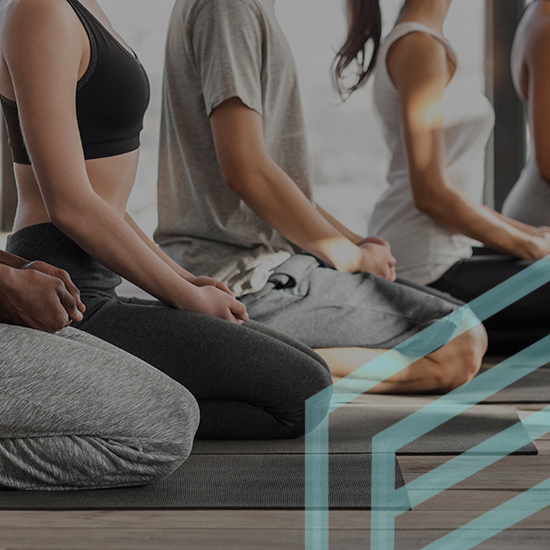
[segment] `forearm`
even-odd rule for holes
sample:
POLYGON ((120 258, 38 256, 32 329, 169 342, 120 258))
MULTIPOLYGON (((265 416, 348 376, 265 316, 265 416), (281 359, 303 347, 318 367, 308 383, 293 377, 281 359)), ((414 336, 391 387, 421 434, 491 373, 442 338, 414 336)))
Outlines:
POLYGON ((306 197, 282 169, 270 160, 266 160, 246 185, 232 188, 248 206, 269 225, 298 247, 329 263, 340 271, 353 272, 358 271, 361 260, 361 250, 327 220, 306 197))
POLYGON ((195 276, 178 264, 164 252, 162 250, 157 244, 147 237, 127 212, 125 218, 126 221, 147 247, 153 251, 157 256, 182 278, 189 282, 193 282, 195 276))
POLYGON ((432 204, 421 209, 440 224, 453 232, 462 234, 479 241, 485 245, 498 251, 513 255, 519 258, 531 258, 530 245, 530 235, 508 223, 494 211, 482 205, 477 205, 471 202, 460 193, 449 186, 432 199, 432 204))
POLYGON ((67 236, 73 240, 95 259, 116 273, 125 278, 166 304, 181 309, 187 309, 188 301, 192 300, 195 287, 185 280, 157 256, 154 251, 145 244, 132 227, 105 202, 94 193, 90 194, 77 200, 73 198, 70 205, 58 205, 58 212, 66 213, 51 219, 67 236))
POLYGON ((363 237, 361 237, 350 230, 342 224, 316 203, 316 208, 319 213, 338 231, 356 245, 359 245, 360 242, 363 241, 363 237))
POLYGON ((28 261, 12 254, 10 254, 4 251, 0 251, 0 264, 3 265, 8 266, 12 268, 18 269, 22 269, 26 265, 28 264, 28 261))
POLYGON ((515 228, 529 235, 536 235, 537 228, 533 226, 512 219, 504 216, 501 214, 493 210, 488 207, 483 207, 491 212, 496 216, 502 221, 515 228))

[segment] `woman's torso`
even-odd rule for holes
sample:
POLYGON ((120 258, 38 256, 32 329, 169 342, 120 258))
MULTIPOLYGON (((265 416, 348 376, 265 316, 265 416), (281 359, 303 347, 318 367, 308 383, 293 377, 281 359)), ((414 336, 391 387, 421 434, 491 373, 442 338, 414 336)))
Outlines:
MULTIPOLYGON (((537 226, 550 226, 550 184, 540 174, 536 161, 534 149, 532 142, 526 164, 517 182, 507 198, 503 206, 503 214, 507 216, 525 223, 537 226)), ((528 60, 534 55, 540 55, 541 52, 534 49, 533 38, 538 31, 550 32, 550 2, 533 2, 527 8, 516 32, 511 55, 511 64, 512 76, 517 93, 524 102, 529 123, 531 139, 533 135, 533 122, 527 99, 529 95, 529 85, 528 60)))
MULTIPOLYGON (((125 108, 123 101, 133 99, 117 96, 103 84, 117 85, 116 78, 102 78, 117 70, 113 63, 124 64, 120 71, 126 71, 123 77, 141 86, 141 97, 131 116, 136 117, 143 110, 144 94, 150 93, 146 76, 134 53, 113 30, 108 20, 94 0, 67 0, 67 6, 72 15, 72 23, 79 31, 80 40, 73 47, 82 49, 82 58, 79 69, 76 102, 80 106, 78 123, 81 129, 86 122, 82 118, 89 117, 88 131, 90 143, 102 132, 101 125, 93 127, 94 119, 98 118, 93 110, 88 109, 87 103, 96 103, 95 107, 101 110, 101 102, 108 96, 110 101, 119 103, 111 106, 111 113, 125 108)), ((85 147, 85 165, 87 174, 94 191, 114 208, 122 216, 135 179, 138 160, 139 132, 136 139, 135 133, 141 126, 143 114, 140 120, 134 120, 132 132, 133 143, 127 143, 117 149, 109 141, 122 143, 124 136, 116 136, 116 119, 104 140, 107 144, 92 144, 85 146, 92 152, 88 154, 85 147)), ((32 166, 21 162, 15 162, 14 167, 18 190, 18 205, 14 230, 33 225, 48 222, 49 219, 32 166)), ((13 119, 15 108, 15 93, 2 52, 0 66, 0 92, 4 109, 9 109, 13 119)), ((0 49, 2 36, 10 22, 10 9, 12 4, 9 0, 0 7, 0 49)), ((9 138, 17 139, 12 130, 9 138)))
POLYGON ((485 148, 494 124, 494 114, 490 102, 478 89, 463 70, 450 44, 440 35, 424 25, 414 22, 404 22, 396 25, 383 44, 378 57, 374 81, 374 101, 375 109, 381 121, 384 137, 390 153, 390 163, 387 177, 389 187, 378 201, 369 225, 369 233, 378 235, 389 241, 396 260, 399 275, 424 284, 434 282, 456 262, 471 255, 471 239, 448 230, 416 208, 410 186, 406 151, 400 115, 399 95, 388 73, 386 58, 390 47, 399 39, 413 32, 422 32, 431 35, 445 47, 449 59, 456 69, 444 92, 442 105, 446 156, 446 169, 448 180, 472 202, 479 204, 482 200, 485 166, 485 148))

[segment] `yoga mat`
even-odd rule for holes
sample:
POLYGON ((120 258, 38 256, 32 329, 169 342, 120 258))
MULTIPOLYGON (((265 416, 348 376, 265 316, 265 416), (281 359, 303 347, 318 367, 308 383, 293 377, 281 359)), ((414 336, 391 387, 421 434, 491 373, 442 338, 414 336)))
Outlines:
MULTIPOLYGON (((174 474, 162 481, 145 487, 88 491, 0 491, 0 510, 11 510, 176 509, 304 509, 304 455, 270 455, 193 455, 174 474)), ((371 454, 331 455, 329 461, 329 506, 333 509, 369 509, 371 496, 371 454)), ((387 508, 409 509, 410 505, 406 491, 393 494, 387 508)), ((404 480, 396 460, 396 488, 403 487, 404 480)))
POLYGON ((541 403, 550 404, 550 368, 544 366, 527 375, 513 384, 494 394, 484 401, 487 403, 541 403))
MULTIPOLYGON (((397 454, 459 455, 520 421, 517 412, 512 407, 500 406, 475 406, 400 449, 397 454)), ((422 408, 420 405, 377 403, 373 404, 344 405, 329 415, 329 452, 336 454, 344 454, 367 453, 372 451, 372 437, 422 408)), ((195 441, 193 454, 299 454, 305 451, 304 438, 291 440, 241 441, 195 441)), ((524 446, 517 454, 537 454, 537 449, 524 429, 524 446)), ((387 401, 391 396, 364 395, 365 399, 384 397, 387 401)))

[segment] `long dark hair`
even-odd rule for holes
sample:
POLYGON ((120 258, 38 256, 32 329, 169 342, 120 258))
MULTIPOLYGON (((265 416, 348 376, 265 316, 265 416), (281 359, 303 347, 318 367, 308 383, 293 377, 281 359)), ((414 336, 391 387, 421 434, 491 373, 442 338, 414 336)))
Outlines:
POLYGON ((337 91, 344 100, 365 84, 375 67, 377 54, 380 46, 382 31, 382 19, 380 5, 378 0, 346 0, 348 16, 348 35, 346 41, 336 55, 332 66, 333 76, 333 82, 337 91), (344 83, 347 69, 355 63, 355 80, 350 86, 344 83), (371 58, 367 61, 367 46, 370 40, 373 45, 371 58))

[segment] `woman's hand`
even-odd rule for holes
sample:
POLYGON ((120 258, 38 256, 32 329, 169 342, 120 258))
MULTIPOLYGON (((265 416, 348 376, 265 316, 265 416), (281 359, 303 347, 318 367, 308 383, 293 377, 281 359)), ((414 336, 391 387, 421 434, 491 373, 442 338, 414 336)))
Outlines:
POLYGON ((544 226, 540 226, 542 227, 538 227, 534 228, 534 232, 532 234, 535 236, 539 237, 543 237, 546 235, 550 234, 550 227, 544 226))
MULTIPOLYGON (((538 231, 536 235, 532 236, 529 240, 529 245, 528 249, 530 258, 535 260, 539 260, 546 257, 546 256, 550 255, 550 232, 546 231, 538 231)), ((540 229, 548 229, 546 228, 537 228, 540 229)))
POLYGON ((205 314, 238 324, 248 320, 248 317, 245 306, 235 298, 223 290, 211 285, 205 285, 207 286, 197 287, 191 298, 187 299, 185 305, 181 309, 205 314))
POLYGON ((226 284, 209 277, 203 276, 198 276, 188 281, 198 287, 212 286, 228 294, 229 296, 234 297, 234 295, 226 284))
POLYGON ((358 246, 363 246, 367 244, 371 243, 386 247, 388 250, 392 250, 389 242, 377 236, 369 236, 359 241, 358 246))
POLYGON ((389 246, 386 242, 376 237, 371 239, 384 242, 386 244, 380 244, 368 239, 360 247, 363 253, 361 260, 360 271, 364 272, 368 272, 392 282, 396 280, 396 260, 391 253, 389 246))

